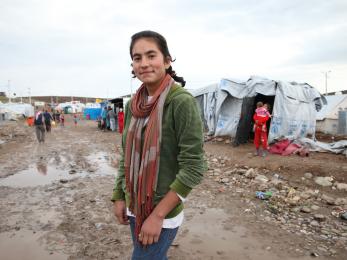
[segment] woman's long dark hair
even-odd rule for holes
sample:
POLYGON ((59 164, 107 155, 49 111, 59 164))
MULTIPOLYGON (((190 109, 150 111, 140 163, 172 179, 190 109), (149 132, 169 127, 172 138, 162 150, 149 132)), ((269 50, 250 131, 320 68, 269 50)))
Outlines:
MULTIPOLYGON (((176 60, 173 60, 169 51, 166 39, 163 36, 156 32, 147 30, 148 31, 142 31, 135 34, 131 37, 130 51, 130 55, 132 59, 132 50, 135 43, 138 39, 143 38, 150 38, 154 40, 165 59, 169 58, 172 63, 176 60)), ((178 82, 184 87, 186 82, 183 77, 181 77, 177 76, 175 71, 173 70, 171 64, 170 67, 165 71, 177 82, 178 82)), ((133 74, 135 79, 135 77, 133 70, 132 73, 133 74)))

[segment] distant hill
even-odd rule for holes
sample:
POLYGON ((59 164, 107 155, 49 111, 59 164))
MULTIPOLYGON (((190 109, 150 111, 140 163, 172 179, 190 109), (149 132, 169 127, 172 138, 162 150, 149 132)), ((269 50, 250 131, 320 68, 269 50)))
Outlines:
MULTIPOLYGON (((104 100, 106 98, 96 97, 85 97, 67 96, 31 96, 31 102, 39 101, 47 103, 61 103, 73 101, 79 101, 82 103, 94 102, 97 100, 95 99, 100 99, 104 100)), ((20 96, 15 98, 12 98, 12 102, 20 102, 21 100, 20 96)), ((22 101, 25 103, 29 103, 29 97, 22 97, 22 101)))

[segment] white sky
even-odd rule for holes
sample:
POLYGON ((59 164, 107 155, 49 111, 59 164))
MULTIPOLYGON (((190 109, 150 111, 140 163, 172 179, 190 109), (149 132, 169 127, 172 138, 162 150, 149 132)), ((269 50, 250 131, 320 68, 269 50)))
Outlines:
POLYGON ((10 90, 18 95, 26 96, 30 87, 32 95, 62 95, 115 97, 135 91, 141 84, 136 80, 131 80, 129 47, 131 35, 139 31, 150 29, 160 33, 167 39, 171 55, 177 59, 173 64, 174 70, 187 81, 186 87, 192 89, 219 82, 220 78, 234 78, 247 80, 251 75, 257 75, 277 80, 284 80, 310 83, 324 94, 325 82, 324 71, 330 71, 328 81, 328 91, 347 90, 347 0, 212 0, 208 1, 198 0, 70 0, 0 0, 0 91, 8 91, 8 80, 10 80, 10 90))

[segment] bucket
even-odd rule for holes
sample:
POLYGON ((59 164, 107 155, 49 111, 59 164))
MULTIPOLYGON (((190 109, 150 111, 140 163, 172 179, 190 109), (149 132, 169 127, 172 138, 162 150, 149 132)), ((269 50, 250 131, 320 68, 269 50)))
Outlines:
POLYGON ((28 116, 27 121, 28 126, 33 126, 34 124, 34 117, 29 117, 28 116))

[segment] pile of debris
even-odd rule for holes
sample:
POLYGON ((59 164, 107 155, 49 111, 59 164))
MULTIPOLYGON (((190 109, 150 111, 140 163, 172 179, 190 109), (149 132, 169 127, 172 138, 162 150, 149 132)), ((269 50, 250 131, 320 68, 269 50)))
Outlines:
POLYGON ((347 184, 334 181, 334 177, 319 177, 313 178, 313 174, 307 172, 302 176, 300 181, 302 185, 294 184, 280 174, 266 169, 251 168, 246 166, 232 165, 227 157, 216 157, 210 154, 206 154, 209 165, 209 169, 206 177, 219 184, 218 192, 227 193, 241 197, 247 202, 245 206, 245 213, 253 214, 265 221, 277 225, 288 232, 297 234, 305 237, 307 250, 314 252, 313 255, 323 255, 327 256, 336 254, 337 250, 347 250, 347 184), (330 189, 334 191, 335 197, 331 194, 330 189), (316 187, 316 189, 307 188, 312 186, 316 187), (318 250, 319 253, 314 253, 318 250))

